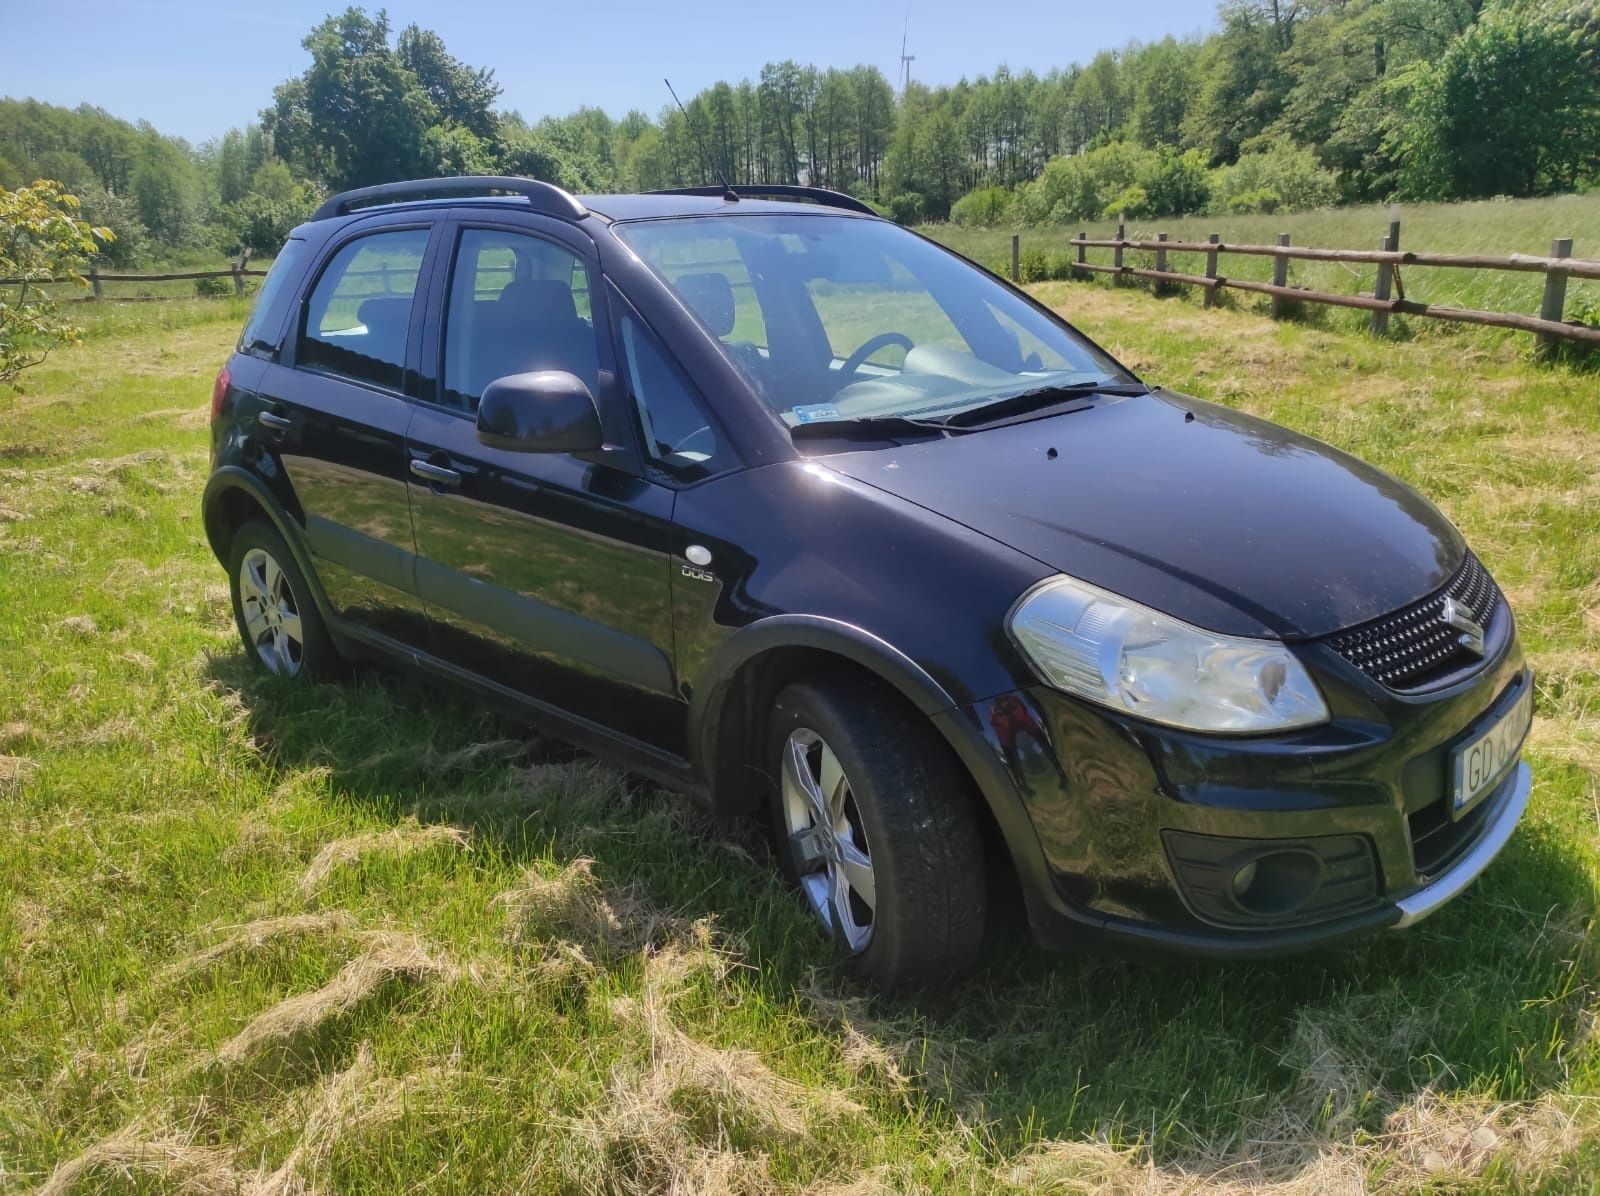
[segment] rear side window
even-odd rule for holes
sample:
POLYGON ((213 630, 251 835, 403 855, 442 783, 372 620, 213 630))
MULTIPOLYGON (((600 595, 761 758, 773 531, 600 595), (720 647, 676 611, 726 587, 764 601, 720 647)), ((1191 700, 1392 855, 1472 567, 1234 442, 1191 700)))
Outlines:
POLYGON ((282 328, 282 311, 278 301, 289 280, 297 278, 307 249, 307 242, 300 238, 290 238, 285 244, 270 267, 255 301, 239 342, 239 348, 245 352, 270 354, 279 347, 274 335, 282 328))
POLYGON ((398 390, 402 387, 411 310, 430 233, 428 229, 411 229, 365 235, 341 247, 323 272, 309 298, 297 356, 298 364, 325 370, 398 390))

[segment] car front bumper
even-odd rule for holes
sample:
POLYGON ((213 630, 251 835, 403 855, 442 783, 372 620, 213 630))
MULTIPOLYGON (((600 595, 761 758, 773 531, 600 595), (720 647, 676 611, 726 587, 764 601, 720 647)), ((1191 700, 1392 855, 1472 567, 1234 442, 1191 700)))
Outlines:
POLYGON ((1504 715, 1533 685, 1512 629, 1506 626, 1488 660, 1469 677, 1427 694, 1404 695, 1385 690, 1314 647, 1302 649, 1334 712, 1326 726, 1279 736, 1239 739, 1188 734, 1121 717, 1039 685, 944 713, 946 737, 973 745, 961 754, 988 797, 1017 865, 1035 936, 1046 946, 1068 950, 1093 937, 1168 953, 1217 958, 1271 958, 1417 923, 1463 892, 1504 848, 1530 801, 1531 773, 1518 754, 1492 790, 1459 816, 1450 813, 1448 766, 1452 750, 1504 715), (1281 847, 1326 856, 1320 876, 1346 885, 1339 899, 1254 918, 1208 898, 1194 878, 1219 871, 1200 855, 1281 847))

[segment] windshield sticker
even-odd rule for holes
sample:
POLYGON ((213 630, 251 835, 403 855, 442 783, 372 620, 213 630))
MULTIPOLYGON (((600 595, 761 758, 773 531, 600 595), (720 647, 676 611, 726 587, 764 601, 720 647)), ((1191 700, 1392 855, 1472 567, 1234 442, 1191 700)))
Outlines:
POLYGON ((834 405, 811 405, 809 406, 798 406, 793 409, 793 413, 797 421, 802 424, 823 420, 838 419, 839 413, 834 405))

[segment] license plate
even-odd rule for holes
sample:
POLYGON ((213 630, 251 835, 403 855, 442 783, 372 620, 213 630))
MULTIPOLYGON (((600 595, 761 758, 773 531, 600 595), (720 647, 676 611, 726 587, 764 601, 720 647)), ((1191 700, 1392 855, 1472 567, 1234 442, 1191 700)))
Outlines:
POLYGON ((1452 755, 1452 808, 1455 815, 1462 814, 1499 783, 1508 772, 1515 760, 1531 724, 1532 710, 1532 686, 1525 686, 1524 691, 1508 711, 1492 724, 1456 749, 1452 755))

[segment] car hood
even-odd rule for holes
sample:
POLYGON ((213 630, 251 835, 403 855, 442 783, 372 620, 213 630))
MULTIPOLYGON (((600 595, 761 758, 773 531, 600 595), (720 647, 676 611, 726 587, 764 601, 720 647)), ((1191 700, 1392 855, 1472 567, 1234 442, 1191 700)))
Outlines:
POLYGON ((1399 481, 1329 446, 1241 413, 1168 391, 1120 399, 1105 397, 1061 414, 969 434, 826 457, 830 468, 938 513, 1026 553, 1047 566, 1220 633, 1294 639, 1320 636, 1397 610, 1441 587, 1462 561, 1466 548, 1458 532, 1430 502, 1399 481))

